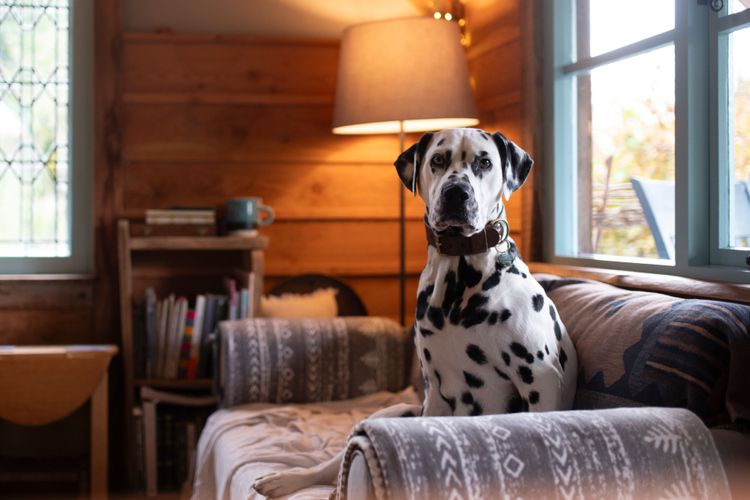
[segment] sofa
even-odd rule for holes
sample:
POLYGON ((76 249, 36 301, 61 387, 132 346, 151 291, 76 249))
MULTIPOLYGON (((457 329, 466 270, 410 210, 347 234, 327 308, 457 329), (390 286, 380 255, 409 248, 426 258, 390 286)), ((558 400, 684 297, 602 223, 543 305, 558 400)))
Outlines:
POLYGON ((391 404, 420 402, 420 384, 410 331, 384 318, 364 317, 290 320, 260 319, 224 322, 220 326, 219 385, 220 408, 210 417, 199 439, 193 499, 259 498, 251 486, 256 478, 269 472, 313 465, 345 450, 337 485, 319 485, 294 493, 288 498, 483 498, 506 497, 543 498, 744 498, 750 490, 750 307, 734 301, 694 298, 696 287, 681 297, 650 291, 626 289, 592 279, 535 274, 555 304, 575 344, 579 363, 577 393, 573 411, 468 417, 364 419, 373 412, 391 404))

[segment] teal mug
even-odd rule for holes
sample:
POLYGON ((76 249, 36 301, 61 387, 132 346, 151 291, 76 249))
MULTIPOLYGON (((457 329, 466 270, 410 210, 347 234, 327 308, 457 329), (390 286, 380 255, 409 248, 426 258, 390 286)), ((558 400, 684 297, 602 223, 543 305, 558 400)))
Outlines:
POLYGON ((226 204, 226 228, 228 232, 243 230, 251 230, 255 229, 259 226, 265 226, 271 224, 275 219, 275 214, 272 208, 262 203, 262 199, 258 197, 245 197, 241 198, 230 199, 226 204))

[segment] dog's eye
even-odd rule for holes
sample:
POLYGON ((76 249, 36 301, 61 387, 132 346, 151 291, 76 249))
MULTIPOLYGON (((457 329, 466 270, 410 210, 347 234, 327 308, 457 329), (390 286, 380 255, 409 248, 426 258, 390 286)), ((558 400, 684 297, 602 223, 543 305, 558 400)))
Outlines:
POLYGON ((492 166, 492 163, 490 159, 486 158, 481 158, 479 161, 480 165, 484 168, 488 168, 492 166))
POLYGON ((443 155, 444 154, 438 153, 431 158, 431 165, 438 167, 440 167, 444 165, 445 159, 443 155))

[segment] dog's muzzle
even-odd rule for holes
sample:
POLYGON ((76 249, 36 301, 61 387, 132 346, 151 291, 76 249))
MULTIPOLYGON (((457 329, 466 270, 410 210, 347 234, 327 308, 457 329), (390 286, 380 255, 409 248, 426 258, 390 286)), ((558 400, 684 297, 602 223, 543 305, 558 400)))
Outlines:
POLYGON ((463 224, 468 222, 477 210, 477 206, 472 187, 467 184, 451 184, 444 187, 441 191, 439 217, 442 222, 446 223, 450 222, 463 224))

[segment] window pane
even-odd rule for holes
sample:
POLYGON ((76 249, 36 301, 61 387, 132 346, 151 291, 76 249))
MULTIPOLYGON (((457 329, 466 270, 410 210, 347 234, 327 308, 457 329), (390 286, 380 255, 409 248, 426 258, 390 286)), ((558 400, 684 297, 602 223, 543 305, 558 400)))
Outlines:
MULTIPOLYGON (((579 59, 588 55, 595 56, 658 34, 674 28, 675 12, 675 0, 631 0, 625 1, 603 0, 578 0, 579 16, 579 23, 585 24, 587 6, 589 11, 590 48, 586 48, 586 40, 579 39, 579 59)), ((579 33, 585 33, 585 26, 583 30, 579 29, 579 33)))
POLYGON ((730 246, 750 248, 750 59, 748 55, 750 48, 750 27, 733 32, 728 36, 729 58, 728 104, 729 156, 729 163, 731 184, 729 200, 734 200, 730 205, 730 246))
POLYGON ((750 0, 728 0, 728 13, 731 14, 737 13, 750 8, 750 0))
POLYGON ((579 76, 578 176, 579 198, 578 217, 578 254, 599 254, 622 257, 673 259, 675 222, 674 187, 675 127, 674 112, 675 78, 673 45, 594 69, 589 75, 579 76))
POLYGON ((69 228, 69 199, 67 187, 69 183, 68 157, 69 83, 70 78, 68 65, 70 8, 68 0, 50 1, 30 1, 0 0, 0 242, 0 257, 17 257, 34 256, 49 257, 70 255, 69 228))

